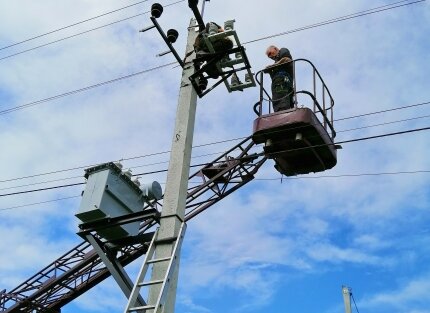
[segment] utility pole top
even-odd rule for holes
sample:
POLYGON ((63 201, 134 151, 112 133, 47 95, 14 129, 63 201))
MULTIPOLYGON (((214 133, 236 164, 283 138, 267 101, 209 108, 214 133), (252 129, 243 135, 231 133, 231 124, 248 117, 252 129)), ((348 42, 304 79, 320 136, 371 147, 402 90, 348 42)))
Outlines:
POLYGON ((342 286, 342 292, 344 303, 345 309, 345 313, 351 313, 351 293, 352 289, 351 288, 346 286, 342 286))

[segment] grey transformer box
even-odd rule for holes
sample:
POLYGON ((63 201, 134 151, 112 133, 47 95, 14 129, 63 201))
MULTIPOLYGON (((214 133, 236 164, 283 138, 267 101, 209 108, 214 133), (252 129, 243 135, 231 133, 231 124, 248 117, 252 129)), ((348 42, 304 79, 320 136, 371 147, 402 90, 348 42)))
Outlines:
MULTIPOLYGON (((87 182, 82 198, 78 212, 75 216, 84 223, 93 222, 103 218, 112 217, 110 218, 125 216, 129 214, 142 211, 145 204, 152 200, 159 200, 162 196, 162 190, 160 184, 155 181, 149 184, 145 184, 141 186, 138 180, 131 181, 131 171, 122 172, 122 164, 110 162, 87 169, 85 175, 87 182)), ((138 235, 139 229, 140 221, 134 222, 101 229, 96 233, 107 240, 114 240, 138 235)))

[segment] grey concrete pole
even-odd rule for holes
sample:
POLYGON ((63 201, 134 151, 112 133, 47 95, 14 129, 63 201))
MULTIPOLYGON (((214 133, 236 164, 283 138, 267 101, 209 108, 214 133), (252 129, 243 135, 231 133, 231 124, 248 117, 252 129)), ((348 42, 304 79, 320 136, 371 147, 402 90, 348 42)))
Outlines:
POLYGON ((351 313, 351 301, 350 288, 346 286, 342 286, 342 291, 345 308, 345 313, 351 313))
MULTIPOLYGON (((186 199, 187 194, 193 136, 195 120, 197 98, 197 94, 190 82, 189 78, 195 71, 192 61, 193 56, 190 56, 185 64, 182 74, 179 98, 177 109, 175 127, 173 138, 162 211, 161 216, 158 240, 177 238, 181 224, 184 219, 186 199)), ((165 313, 170 313, 174 312, 178 271, 179 267, 179 259, 171 282, 164 310, 165 313)), ((157 244, 155 250, 156 258, 170 257, 174 244, 166 240, 166 243, 157 244)), ((198 33, 197 30, 195 20, 191 20, 188 34, 186 52, 192 51, 194 42, 198 33)), ((151 280, 158 280, 163 278, 167 270, 167 262, 163 262, 154 264, 151 280)), ((148 304, 155 304, 160 291, 161 285, 150 286, 148 304)))

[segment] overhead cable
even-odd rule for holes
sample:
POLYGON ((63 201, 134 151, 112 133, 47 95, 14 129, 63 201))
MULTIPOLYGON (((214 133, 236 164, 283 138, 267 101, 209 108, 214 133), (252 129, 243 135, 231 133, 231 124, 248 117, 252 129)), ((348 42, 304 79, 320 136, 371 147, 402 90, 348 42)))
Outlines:
MULTIPOLYGON (((35 174, 18 177, 1 180, 0 179, 0 183, 26 179, 54 174, 65 172, 92 167, 103 163, 102 161, 101 163, 78 166, 65 169, 56 170, 35 174)), ((170 149, 169 151, 164 151, 151 153, 137 156, 121 158, 113 162, 119 162, 126 161, 143 158, 164 154, 170 153, 170 149)), ((240 138, 230 139, 208 143, 196 145, 193 146, 193 148, 201 147, 209 145, 213 145, 221 143, 229 142, 237 140, 245 139, 247 137, 238 137, 240 138)))
POLYGON ((30 193, 42 191, 52 190, 53 189, 57 189, 82 185, 87 184, 83 182, 82 183, 78 183, 62 185, 49 187, 42 188, 30 190, 21 191, 17 192, 8 193, 4 194, 0 194, 0 197, 2 197, 16 195, 30 193))
MULTIPOLYGON (((64 97, 68 96, 84 91, 105 85, 110 83, 115 82, 135 76, 141 74, 145 72, 152 71, 171 65, 176 64, 176 61, 171 63, 167 64, 147 70, 142 71, 137 73, 133 73, 128 75, 103 82, 79 89, 75 90, 51 97, 44 99, 35 101, 22 105, 12 107, 8 109, 0 111, 0 115, 2 115, 10 113, 30 107, 34 106, 38 104, 64 97)), ((251 41, 245 43, 249 43, 278 36, 292 32, 306 29, 310 26, 306 26, 299 29, 294 30, 258 39, 251 41)), ((372 11, 377 9, 381 9, 388 6, 401 3, 406 2, 406 0, 387 5, 376 8, 363 11, 348 15, 347 16, 358 15, 368 11, 372 11)), ((412 4, 427 0, 420 0, 396 6, 397 7, 412 4)), ((337 18, 327 21, 328 22, 344 18, 344 17, 337 18)), ((168 5, 173 5, 183 1, 185 1, 181 0, 168 5)), ((389 9, 388 7, 383 10, 389 9)), ((314 26, 312 27, 318 27, 314 26)), ((314 25, 318 24, 313 24, 314 25)))
POLYGON ((0 188, 0 190, 6 190, 15 189, 19 188, 32 186, 37 185, 45 184, 47 183, 63 181, 68 180, 82 178, 82 175, 78 176, 77 176, 62 178, 50 180, 47 180, 39 182, 37 182, 26 184, 17 185, 13 186, 5 187, 0 188))
MULTIPOLYGON (((395 6, 393 5, 410 1, 408 0, 404 0, 398 2, 354 13, 344 16, 317 23, 276 34, 248 41, 243 43, 243 45, 284 35, 301 31, 313 28, 320 27, 325 25, 342 21, 384 11, 408 5, 414 4, 420 2, 427 1, 425 0, 420 0, 408 3, 395 6)), ((53 44, 59 42, 91 32, 114 24, 137 17, 144 14, 149 13, 149 11, 142 13, 119 20, 82 32, 78 33, 38 46, 25 50, 0 58, 2 60, 31 51, 53 44)), ((165 5, 165 7, 177 4, 186 0, 181 0, 176 2, 165 5)))
MULTIPOLYGON (((373 176, 389 176, 400 175, 421 174, 425 174, 430 173, 430 170, 415 170, 413 171, 407 171, 385 172, 365 173, 347 174, 329 175, 307 176, 301 175, 303 176, 280 177, 276 178, 254 178, 253 181, 275 181, 290 180, 313 179, 340 178, 364 177, 373 176)), ((13 209, 31 206, 53 202, 63 201, 69 199, 82 197, 78 194, 77 196, 73 196, 55 199, 40 202, 32 203, 3 208, 0 208, 0 211, 12 210, 13 209)), ((189 184, 200 184, 200 182, 191 182, 190 180, 189 184)), ((162 183, 159 184, 165 184, 164 182, 162 183)))
MULTIPOLYGON (((325 146, 337 146, 342 144, 349 143, 364 141, 368 140, 381 138, 393 136, 398 135, 411 133, 423 131, 430 130, 430 125, 429 127, 417 128, 404 131, 401 131, 389 133, 378 135, 364 137, 347 140, 335 142, 330 144, 323 144, 313 145, 305 147, 289 149, 282 150, 277 152, 278 153, 297 151, 305 150, 308 149, 312 149, 325 146)), ((262 152, 257 155, 264 155, 264 152, 262 152)))
MULTIPOLYGON (((97 165, 101 163, 95 164, 90 164, 63 169, 56 170, 30 175, 0 180, 0 183, 2 183, 19 180, 43 176, 65 172, 92 167, 97 165)), ((334 120, 337 121, 356 118, 360 117, 365 116, 398 110, 400 110, 427 104, 430 104, 430 102, 423 102, 416 104, 403 106, 384 110, 365 113, 360 114, 348 117, 345 117, 334 120)), ((126 161, 164 154, 170 153, 170 149, 166 151, 157 152, 136 156, 122 158, 115 160, 119 162, 126 161)), ((343 130, 337 132, 345 132, 359 129, 364 128, 368 128, 381 125, 395 123, 403 121, 406 121, 428 117, 428 115, 406 119, 362 127, 343 130)), ((240 140, 246 139, 246 136, 242 136, 240 137, 234 138, 202 144, 194 145, 193 148, 196 148, 211 145, 240 140)))
POLYGON ((359 313, 359 312, 356 302, 352 293, 351 292, 351 296, 353 300, 357 313, 359 313))
POLYGON ((85 87, 67 92, 46 98, 28 103, 26 104, 20 105, 3 110, 0 111, 0 115, 4 115, 15 111, 20 110, 34 106, 43 103, 51 101, 68 96, 86 91, 92 89, 110 84, 116 82, 127 79, 147 73, 152 71, 170 66, 176 63, 172 62, 166 64, 147 69, 134 73, 123 76, 113 79, 85 87))
POLYGON ((336 133, 346 132, 364 129, 380 126, 383 126, 398 123, 408 121, 416 120, 420 119, 429 118, 430 116, 430 115, 425 115, 423 116, 415 117, 404 119, 387 122, 380 123, 376 124, 363 126, 361 127, 357 127, 349 129, 341 130, 336 131, 336 133))
MULTIPOLYGON (((45 184, 53 182, 65 181, 66 180, 82 178, 84 176, 80 175, 82 176, 75 176, 56 179, 50 180, 41 181, 32 183, 18 185, 0 188, 0 192, 2 190, 6 190, 15 189, 19 188, 45 184)), ((127 169, 133 169, 150 166, 157 165, 166 164, 170 162, 168 161, 159 161, 161 162, 157 162, 145 164, 134 166, 127 167, 127 169)), ((191 157, 192 159, 207 156, 214 155, 218 155, 223 152, 215 152, 213 153, 209 153, 201 155, 191 157)), ((89 168, 100 164, 94 164, 92 165, 72 168, 74 169, 78 169, 89 168)), ((72 169, 68 169, 66 170, 61 170, 63 171, 67 171, 72 169)), ((113 161, 116 162, 118 161, 113 161)))
POLYGON ((333 120, 335 121, 339 121, 357 118, 358 117, 363 117, 365 116, 377 114, 389 112, 399 110, 401 110, 414 107, 426 105, 430 103, 430 101, 426 101, 426 102, 417 103, 417 104, 403 106, 394 108, 377 111, 376 111, 369 113, 365 113, 337 119, 333 120))
MULTIPOLYGON (((307 147, 299 148, 288 149, 280 151, 277 153, 297 151, 315 148, 325 146, 333 145, 338 145, 368 140, 386 137, 410 133, 423 131, 430 130, 430 127, 420 128, 412 129, 404 131, 395 132, 372 136, 365 137, 335 142, 331 144, 327 144, 313 145, 307 147)), ((140 176, 159 173, 163 172, 167 172, 167 168, 162 170, 159 170, 141 173, 139 174, 135 174, 132 176, 140 176)), ((221 163, 225 161, 219 161, 217 162, 204 163, 192 165, 189 167, 197 167, 204 166, 210 164, 221 163)), ((262 156, 266 153, 262 152, 261 153, 257 153, 252 156, 262 156)), ((234 158, 229 160, 235 160, 234 158)))
POLYGON ((144 0, 113 10, 87 19, 65 26, 61 27, 57 29, 38 35, 32 37, 12 44, 5 46, 0 48, 0 50, 3 50, 23 43, 39 38, 43 37, 47 35, 51 34, 79 25, 99 18, 125 9, 129 8, 148 1, 149 0, 144 0))
POLYGON ((28 203, 26 204, 9 207, 4 208, 0 208, 0 211, 3 211, 15 209, 25 207, 37 205, 49 203, 54 202, 62 201, 75 198, 82 197, 79 195, 77 196, 73 196, 60 198, 44 201, 33 203, 28 203))
POLYGON ((285 180, 285 179, 289 180, 304 179, 312 179, 335 178, 350 178, 355 177, 378 176, 383 176, 398 175, 413 174, 417 174, 430 173, 430 170, 415 170, 413 171, 405 171, 387 172, 365 173, 349 174, 329 175, 307 176, 294 176, 278 178, 256 178, 253 180, 268 181, 285 180))
POLYGON ((268 39, 285 35, 314 28, 323 26, 347 20, 360 17, 385 11, 397 8, 414 4, 426 1, 427 0, 419 0, 411 2, 408 2, 408 0, 403 0, 405 1, 401 1, 367 10, 354 13, 329 20, 301 27, 276 34, 270 35, 256 39, 248 41, 243 42, 243 45, 252 43, 268 39))
MULTIPOLYGON (((44 47, 49 45, 63 41, 69 39, 97 30, 103 28, 134 18, 148 13, 151 11, 146 11, 141 13, 125 18, 97 27, 81 32, 68 36, 40 45, 8 55, 0 58, 0 61, 6 59, 25 53, 44 47)), ((169 4, 165 7, 177 4, 186 0, 180 0, 169 4)))

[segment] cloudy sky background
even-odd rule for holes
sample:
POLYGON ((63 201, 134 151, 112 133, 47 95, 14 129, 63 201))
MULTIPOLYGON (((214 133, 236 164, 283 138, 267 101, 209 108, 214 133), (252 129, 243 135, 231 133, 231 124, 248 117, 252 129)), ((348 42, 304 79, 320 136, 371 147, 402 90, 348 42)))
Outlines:
MULTIPOLYGON (((351 286, 360 312, 402 312, 429 313, 430 261, 429 131, 344 144, 338 155, 338 165, 331 171, 281 180, 270 160, 261 169, 255 180, 190 222, 184 244, 176 311, 185 313, 234 312, 343 312, 341 285, 351 286), (399 174, 354 177, 343 175, 387 172, 399 174), (414 174, 400 174, 405 171, 428 171, 414 174)), ((170 150, 181 70, 173 65, 86 91, 5 114, 8 109, 173 62, 173 56, 155 57, 167 49, 155 30, 141 34, 138 30, 151 24, 147 13, 152 3, 148 1, 25 43, 0 50, 0 170, 0 194, 59 185, 83 182, 83 169, 88 165, 170 150), (139 14, 130 19, 24 53, 19 52, 139 14), (75 170, 26 178, 22 177, 71 168, 75 170)), ((306 58, 315 63, 335 99, 335 119, 429 102, 429 53, 430 13, 428 1, 417 3, 324 26, 245 44, 254 72, 271 63, 263 53, 269 44, 288 47, 295 58, 306 58)), ((75 215, 82 186, 0 197, 0 289, 12 289, 79 243, 75 215), (67 199, 29 206, 22 205, 61 199, 67 199)), ((206 4, 205 19, 220 22, 235 18, 240 41, 246 42, 389 4, 395 1, 280 1, 237 1, 213 0, 206 4)), ((22 1, 0 1, 0 48, 134 3, 130 1, 22 1)), ((195 145, 249 136, 255 116, 251 108, 258 98, 258 88, 229 94, 222 85, 198 102, 194 140, 195 145)), ((335 122, 340 141, 429 126, 430 104, 424 104, 411 108, 335 122), (405 119, 410 120, 376 127, 366 127, 405 119)), ((114 281, 108 280, 64 308, 63 312, 110 312, 123 310, 126 300, 114 281)), ((191 13, 185 1, 167 7, 159 22, 165 30, 175 28, 181 33, 175 48, 184 56, 186 32, 191 13)), ((167 164, 147 165, 169 160, 168 153, 123 162, 137 173, 167 168, 167 164)), ((192 155, 221 153, 234 145, 235 141, 195 148, 192 155)), ((166 180, 165 174, 143 176, 141 181, 166 180)), ((216 155, 193 159, 192 163, 201 163, 215 159, 216 155)), ((138 262, 130 267, 131 274, 139 266, 138 262)), ((175 2, 162 0, 163 6, 175 2)))

